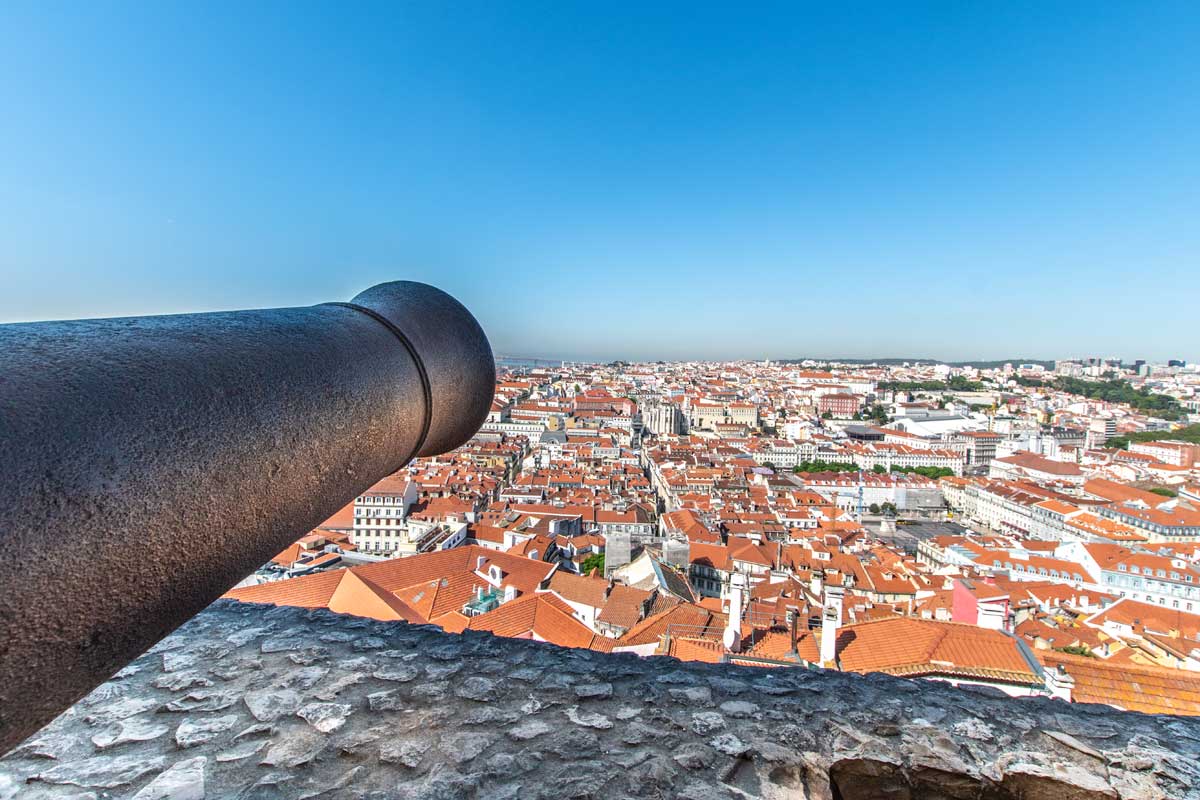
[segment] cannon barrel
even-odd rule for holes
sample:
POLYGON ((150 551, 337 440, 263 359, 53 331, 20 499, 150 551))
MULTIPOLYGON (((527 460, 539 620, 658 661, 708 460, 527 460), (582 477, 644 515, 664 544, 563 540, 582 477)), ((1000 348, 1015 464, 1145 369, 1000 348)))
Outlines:
POLYGON ((367 488, 417 457, 447 452, 468 440, 486 418, 494 392, 495 366, 488 340, 472 315, 452 297, 423 283, 395 282, 374 286, 347 303, 252 311, 0 325, 0 754, 8 751, 308 531, 319 525, 367 488))

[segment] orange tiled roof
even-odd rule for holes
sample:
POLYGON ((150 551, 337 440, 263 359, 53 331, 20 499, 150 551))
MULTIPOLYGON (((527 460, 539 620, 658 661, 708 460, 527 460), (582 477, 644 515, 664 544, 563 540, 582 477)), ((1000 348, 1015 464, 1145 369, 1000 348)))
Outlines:
POLYGON ((1080 476, 1082 472, 1078 465, 1068 462, 1055 461, 1028 451, 1020 451, 1010 456, 994 459, 994 462, 1012 465, 1049 474, 1065 476, 1080 476))
POLYGON ((605 606, 608 582, 602 578, 577 575, 567 572, 557 571, 552 575, 547 588, 567 600, 595 608, 601 608, 605 606))
POLYGON ((307 608, 325 608, 341 580, 346 570, 334 570, 291 579, 235 589, 223 596, 246 602, 293 606, 307 608))
POLYGON ((1101 703, 1132 711, 1186 715, 1200 715, 1200 676, 1187 671, 1158 667, 1134 665, 1130 663, 1114 664, 1102 659, 1084 657, 1053 651, 1037 651, 1037 657, 1048 668, 1057 668, 1060 664, 1075 681, 1072 697, 1073 702, 1101 703))
POLYGON ((1200 639, 1200 614, 1191 613, 1123 597, 1106 608, 1092 615, 1085 620, 1088 625, 1103 626, 1106 621, 1129 626, 1137 632, 1147 628, 1158 633, 1168 633, 1173 630, 1191 640, 1200 639))
POLYGON ((399 618, 417 621, 434 621, 438 616, 458 610, 469 600, 476 586, 492 586, 477 574, 477 570, 487 574, 489 566, 496 565, 501 571, 500 587, 513 587, 520 594, 534 593, 542 581, 554 572, 555 565, 473 546, 396 559, 232 590, 224 596, 241 601, 305 607, 328 607, 341 612, 381 618, 399 618), (341 587, 348 574, 354 579, 345 587, 341 587), (335 592, 341 594, 334 603, 335 592))
POLYGON ((348 530, 354 528, 354 502, 350 502, 331 517, 319 526, 320 528, 348 530))
POLYGON ((291 567, 300 557, 304 550, 298 542, 289 546, 271 559, 272 562, 285 567, 291 567))
POLYGON ((709 663, 720 663, 724 656, 724 645, 719 641, 711 639, 692 637, 672 637, 669 642, 666 655, 685 661, 697 661, 709 663))
POLYGON ((1140 502, 1154 509, 1168 499, 1155 494, 1126 484, 1101 478, 1094 478, 1084 482, 1083 489, 1090 494, 1115 503, 1140 502))
POLYGON ((792 644, 790 631, 773 629, 763 633, 746 652, 746 656, 774 660, 787 660, 792 651, 792 644))
POLYGON ((626 629, 630 628, 642 619, 642 613, 645 602, 651 597, 651 592, 633 587, 618 584, 613 586, 602 609, 597 617, 597 621, 626 629))
POLYGON ((634 646, 658 642, 671 626, 673 634, 680 635, 695 635, 703 638, 714 637, 719 640, 727 620, 727 615, 714 612, 695 604, 680 603, 662 612, 651 614, 628 630, 618 641, 618 646, 634 646))
POLYGON ((571 607, 554 595, 546 593, 528 595, 505 603, 493 610, 470 619, 467 628, 474 630, 485 630, 500 636, 527 638, 534 638, 565 647, 588 648, 596 637, 592 630, 574 617, 571 607))
POLYGON ((727 571, 731 569, 730 558, 730 552, 728 548, 722 545, 701 543, 693 541, 689 543, 689 562, 707 566, 711 566, 717 569, 727 571))
MULTIPOLYGON (((1041 684, 1041 680, 1022 655, 1016 640, 1001 632, 964 624, 904 617, 889 617, 842 627, 838 632, 837 655, 840 668, 845 671, 862 672, 883 672, 896 675, 958 675, 1023 684, 1041 684)), ((819 664, 819 632, 804 634, 798 643, 800 658, 819 664)))

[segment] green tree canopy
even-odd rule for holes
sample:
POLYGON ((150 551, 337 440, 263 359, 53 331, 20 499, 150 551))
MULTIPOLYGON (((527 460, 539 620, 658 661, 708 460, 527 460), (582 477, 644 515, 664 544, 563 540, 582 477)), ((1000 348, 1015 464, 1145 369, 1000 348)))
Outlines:
POLYGON ((962 376, 953 376, 945 381, 936 380, 918 381, 884 381, 877 384, 877 390, 882 391, 937 391, 941 390, 977 392, 987 390, 985 384, 977 381, 972 381, 962 376))
POLYGON ((914 473, 935 480, 944 477, 949 477, 955 474, 953 469, 942 467, 925 466, 917 467, 908 467, 892 466, 891 471, 902 473, 914 473))
POLYGON ((580 572, 585 575, 589 574, 593 569, 597 570, 598 574, 604 575, 605 565, 605 558, 604 554, 598 553, 594 553, 587 556, 580 564, 580 572))
POLYGON ((1144 389, 1134 388, 1128 381, 1120 380, 1091 381, 1072 377, 1060 376, 1049 382, 1036 379, 1016 378, 1017 384, 1028 387, 1047 387, 1072 394, 1113 403, 1124 403, 1145 414, 1167 420, 1177 420, 1183 418, 1184 412, 1177 399, 1169 396, 1150 392, 1144 389))
POLYGON ((1112 448, 1128 449, 1131 442, 1144 442, 1160 440, 1168 440, 1183 441, 1195 444, 1200 444, 1200 424, 1194 424, 1179 429, 1164 431, 1149 431, 1139 432, 1112 437, 1106 441, 1106 446, 1112 448))
POLYGON ((809 473, 816 472, 857 472, 861 468, 856 464, 845 462, 828 462, 820 460, 802 462, 793 468, 793 473, 798 473, 805 472, 809 473))

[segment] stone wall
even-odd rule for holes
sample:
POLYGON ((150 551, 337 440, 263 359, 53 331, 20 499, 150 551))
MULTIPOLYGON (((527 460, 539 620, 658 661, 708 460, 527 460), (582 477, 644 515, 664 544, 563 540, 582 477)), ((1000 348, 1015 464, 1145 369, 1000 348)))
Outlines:
POLYGON ((1155 717, 1045 699, 1011 700, 931 682, 794 669, 768 670, 593 653, 475 633, 449 635, 432 628, 220 601, 114 678, 0 762, 0 800, 70 797, 199 798, 625 798, 905 798, 1067 800, 1200 797, 1200 721, 1155 717))

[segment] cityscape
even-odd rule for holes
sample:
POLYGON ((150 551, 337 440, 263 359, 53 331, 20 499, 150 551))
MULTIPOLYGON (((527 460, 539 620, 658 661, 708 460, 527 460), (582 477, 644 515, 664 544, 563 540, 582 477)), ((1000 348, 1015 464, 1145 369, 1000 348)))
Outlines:
POLYGON ((1181 360, 1160 364, 1089 358, 1067 361, 956 367, 938 363, 737 362, 568 364, 501 368, 488 421, 468 444, 441 457, 420 459, 377 484, 226 594, 237 601, 329 609, 339 613, 550 642, 564 647, 770 668, 796 665, 988 686, 1012 696, 1042 695, 1151 713, 1200 714, 1200 369, 1181 360))
POLYGON ((0 800, 1200 800, 1200 4, 1189 2, 602 3, 202 3, 0 3, 0 800))

